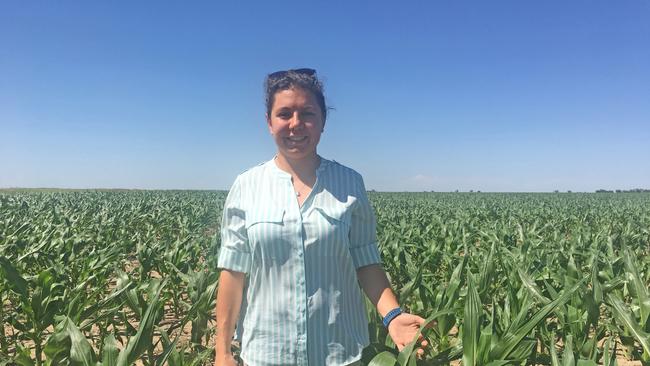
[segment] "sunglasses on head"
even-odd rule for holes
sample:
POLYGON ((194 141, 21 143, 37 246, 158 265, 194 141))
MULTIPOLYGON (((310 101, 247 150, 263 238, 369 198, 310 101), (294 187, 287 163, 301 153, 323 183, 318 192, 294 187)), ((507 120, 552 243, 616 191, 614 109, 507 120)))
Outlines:
POLYGON ((301 68, 299 69, 294 69, 279 71, 274 72, 268 75, 269 80, 270 79, 275 79, 283 77, 290 73, 302 74, 304 75, 311 76, 315 74, 316 70, 309 68, 301 68))

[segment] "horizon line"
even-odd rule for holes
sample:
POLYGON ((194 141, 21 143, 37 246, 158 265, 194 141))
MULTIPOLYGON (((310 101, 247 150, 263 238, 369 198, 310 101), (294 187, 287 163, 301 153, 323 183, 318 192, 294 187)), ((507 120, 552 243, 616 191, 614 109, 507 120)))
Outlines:
MULTIPOLYGON (((386 190, 366 189, 367 192, 380 193, 472 193, 476 194, 485 193, 552 193, 556 194, 565 193, 650 193, 650 189, 644 188, 633 188, 631 189, 599 189, 592 191, 568 190, 538 191, 494 191, 472 190, 403 190, 386 190)), ((228 192, 230 189, 198 188, 135 188, 113 187, 70 188, 52 187, 0 187, 0 192, 19 191, 190 191, 213 192, 228 192)))

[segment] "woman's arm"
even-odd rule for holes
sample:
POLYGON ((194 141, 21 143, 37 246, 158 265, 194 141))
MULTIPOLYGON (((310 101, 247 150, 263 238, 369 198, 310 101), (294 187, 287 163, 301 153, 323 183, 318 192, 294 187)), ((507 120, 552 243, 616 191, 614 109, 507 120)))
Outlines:
POLYGON ((231 352, 231 343, 234 333, 242 301, 245 277, 245 273, 223 269, 220 275, 216 305, 217 330, 216 331, 216 351, 215 366, 233 366, 237 364, 231 352))
MULTIPOLYGON (((357 275, 362 288, 368 297, 375 306, 380 315, 383 317, 390 311, 399 306, 397 299, 391 288, 390 283, 383 268, 378 264, 373 264, 357 269, 357 275)), ((406 313, 402 313, 391 321, 388 328, 389 334, 400 351, 412 341, 420 327, 422 326, 425 320, 419 316, 406 313)), ((420 337, 421 346, 425 347, 428 343, 420 337)), ((422 355, 425 351, 422 349, 418 349, 418 355, 422 355)))
POLYGON ((374 264, 362 267, 357 270, 357 275, 363 289, 367 296, 376 307, 379 313, 383 317, 391 310, 400 306, 396 298, 396 297, 391 289, 389 281, 381 265, 377 264, 374 264))

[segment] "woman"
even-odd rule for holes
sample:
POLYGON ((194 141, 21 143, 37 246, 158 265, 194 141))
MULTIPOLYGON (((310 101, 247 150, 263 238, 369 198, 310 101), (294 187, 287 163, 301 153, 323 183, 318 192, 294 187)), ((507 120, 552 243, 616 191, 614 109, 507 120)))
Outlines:
POLYGON ((424 320, 418 316, 402 313, 382 267, 376 241, 376 223, 361 176, 353 170, 318 156, 317 147, 325 125, 327 111, 321 83, 312 68, 274 72, 266 78, 266 121, 277 147, 277 154, 273 159, 239 175, 232 186, 224 207, 222 227, 222 244, 218 265, 222 269, 217 299, 217 325, 216 366, 236 365, 230 345, 235 329, 241 344, 241 357, 247 365, 348 365, 360 361, 363 347, 369 344, 365 307, 359 284, 384 318, 390 335, 400 350, 411 341, 424 320))

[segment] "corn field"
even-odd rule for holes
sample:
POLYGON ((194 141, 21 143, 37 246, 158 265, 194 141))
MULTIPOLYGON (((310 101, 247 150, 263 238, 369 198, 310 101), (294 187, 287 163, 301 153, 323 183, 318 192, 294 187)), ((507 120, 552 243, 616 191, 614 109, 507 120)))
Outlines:
MULTIPOLYGON (((372 307, 368 302, 371 345, 364 350, 364 365, 610 365, 623 364, 650 365, 650 194, 515 194, 457 193, 370 193, 370 199, 375 209, 383 263, 403 307, 426 318, 431 324, 421 332, 431 345, 423 359, 416 359, 413 345, 398 353, 372 307)), ((219 245, 219 224, 225 191, 7 191, 0 194, 0 365, 208 365, 213 362, 214 312, 218 273, 215 269, 219 245)))

